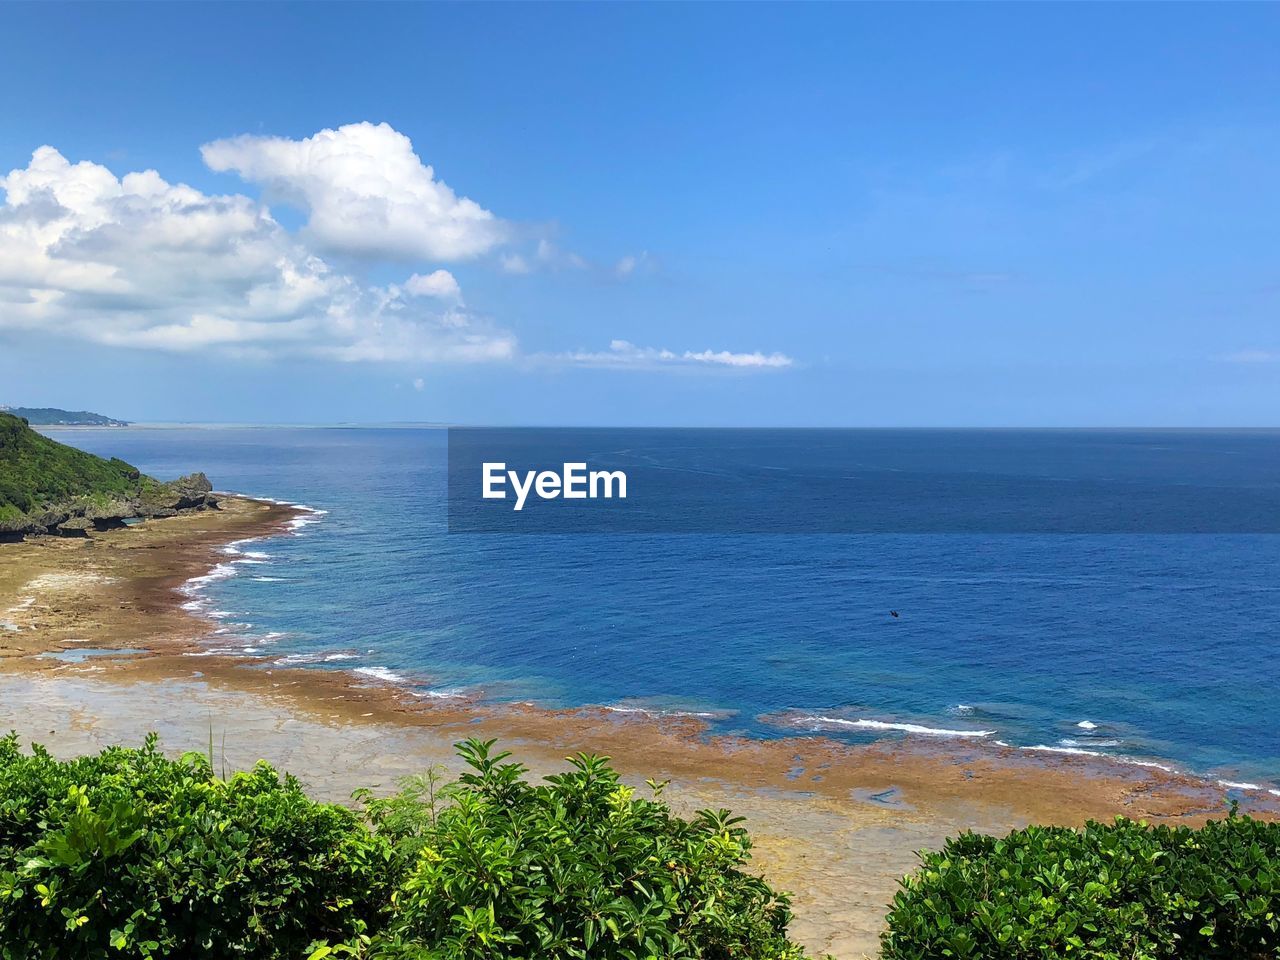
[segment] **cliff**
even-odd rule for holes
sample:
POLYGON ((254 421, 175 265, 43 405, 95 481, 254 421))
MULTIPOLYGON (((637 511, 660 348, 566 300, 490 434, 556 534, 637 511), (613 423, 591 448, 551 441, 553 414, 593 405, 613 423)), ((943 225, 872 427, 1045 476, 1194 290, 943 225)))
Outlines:
POLYGON ((202 473, 195 473, 171 482, 162 482, 145 475, 122 459, 105 459, 57 442, 31 429, 25 419, 0 411, 0 539, 15 539, 34 534, 85 535, 88 531, 123 526, 125 519, 172 516, 181 512, 217 507, 209 479, 202 473))

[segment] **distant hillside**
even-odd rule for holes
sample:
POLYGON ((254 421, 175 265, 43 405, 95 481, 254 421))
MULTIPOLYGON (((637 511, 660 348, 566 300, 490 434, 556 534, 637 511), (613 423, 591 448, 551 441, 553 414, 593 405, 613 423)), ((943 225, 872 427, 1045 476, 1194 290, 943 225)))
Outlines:
POLYGON ((171 516, 183 511, 217 506, 208 479, 200 472, 166 484, 140 473, 134 466, 115 458, 108 460, 57 442, 33 430, 20 417, 0 412, 0 539, 12 539, 27 534, 53 533, 75 535, 122 525, 126 518, 171 516))
POLYGON ((120 427, 130 425, 125 421, 118 420, 88 411, 69 411, 56 408, 33 408, 0 406, 0 410, 26 419, 29 423, 37 426, 52 425, 84 425, 120 427))

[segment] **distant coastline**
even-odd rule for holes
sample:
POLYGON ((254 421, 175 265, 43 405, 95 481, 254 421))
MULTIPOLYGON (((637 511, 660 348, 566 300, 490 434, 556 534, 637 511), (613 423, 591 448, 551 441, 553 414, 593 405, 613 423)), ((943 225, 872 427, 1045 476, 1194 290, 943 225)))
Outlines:
POLYGON ((24 418, 31 426, 52 427, 62 426, 71 427, 97 426, 116 427, 123 427, 131 425, 128 421, 120 420, 89 411, 70 411, 58 408, 13 407, 0 405, 0 411, 24 418))

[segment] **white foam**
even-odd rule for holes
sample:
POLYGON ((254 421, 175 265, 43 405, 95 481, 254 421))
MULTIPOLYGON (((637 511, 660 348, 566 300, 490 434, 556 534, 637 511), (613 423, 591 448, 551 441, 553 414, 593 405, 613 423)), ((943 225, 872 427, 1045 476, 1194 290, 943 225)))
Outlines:
POLYGON ((1053 746, 1042 744, 1022 747, 1020 749, 1029 751, 1058 753, 1070 755, 1078 755, 1105 758, 1112 758, 1111 755, 1098 751, 1072 746, 1053 746))
POLYGON ((627 707, 612 705, 605 705, 604 710, 611 712, 625 714, 639 714, 654 717, 688 717, 713 719, 718 715, 711 712, 651 709, 636 707, 627 707))
POLYGON ((1132 766, 1157 769, 1169 773, 1177 773, 1176 769, 1170 766, 1153 761, 1147 761, 1105 753, 1100 751, 1068 746, 1052 746, 1042 744, 1038 745, 1018 747, 1021 750, 1093 757, 1132 766))
POLYGON ((414 695, 419 697, 435 699, 459 699, 466 696, 466 692, 460 688, 447 688, 438 690, 413 691, 414 695))
POLYGON ((919 735, 962 738, 984 738, 995 734, 996 730, 960 730, 930 727, 918 724, 882 721, 868 719, 848 720, 841 718, 832 718, 820 716, 801 717, 797 722, 829 725, 874 730, 900 732, 919 735))
POLYGON ((189 596, 202 590, 211 583, 234 576, 237 572, 235 566, 229 562, 224 563, 220 562, 206 574, 189 579, 179 590, 189 596))
POLYGON ((353 669, 353 672, 359 674, 371 677, 389 683, 402 683, 406 682, 405 678, 384 667, 361 667, 353 669))
POLYGON ((287 655, 275 661, 276 665, 287 666, 316 663, 333 662, 358 659, 357 655, 346 653, 338 653, 322 654, 314 653, 312 654, 295 654, 287 655))
POLYGON ((1076 726, 1081 729, 1089 731, 1096 730, 1098 725, 1088 720, 1083 720, 1076 724, 1076 726))
POLYGON ((1070 738, 1064 738, 1058 741, 1059 745, 1066 747, 1079 747, 1086 743, 1092 747, 1116 747, 1121 745, 1121 741, 1113 739, 1104 740, 1092 739, 1084 741, 1077 740, 1070 738))
POLYGON ((964 704, 957 704, 954 709, 957 714, 964 715, 969 715, 973 713, 974 709, 972 706, 964 704))
POLYGON ((295 532, 306 526, 320 521, 322 517, 328 514, 327 510, 318 509, 305 504, 289 504, 296 510, 301 511, 301 514, 287 521, 286 525, 295 532))
POLYGON ((1247 782, 1236 782, 1223 779, 1219 779, 1215 781, 1220 786, 1231 789, 1254 791, 1262 789, 1259 784, 1247 782))

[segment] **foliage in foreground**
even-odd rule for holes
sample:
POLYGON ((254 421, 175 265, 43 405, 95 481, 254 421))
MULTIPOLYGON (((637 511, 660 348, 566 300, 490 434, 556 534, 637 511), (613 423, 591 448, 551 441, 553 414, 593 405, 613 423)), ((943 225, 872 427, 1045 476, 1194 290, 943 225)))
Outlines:
POLYGON ((1149 826, 1121 818, 1113 824, 1090 823, 1082 830, 1033 826, 1000 839, 967 833, 948 842, 941 852, 924 854, 921 869, 905 880, 893 903, 883 941, 884 960, 934 960, 938 958, 997 960, 1174 960, 1257 960, 1280 957, 1280 825, 1234 815, 1201 828, 1149 826))
POLYGON ((224 780, 214 776, 209 760, 197 753, 168 761, 150 737, 141 750, 110 749, 99 755, 61 763, 39 748, 24 756, 13 736, 0 741, 0 957, 4 960, 131 958, 289 958, 362 957, 383 960, 707 958, 792 960, 804 956, 784 935, 790 915, 785 897, 745 871, 750 838, 728 811, 702 812, 692 822, 673 815, 652 783, 653 799, 638 798, 599 757, 578 756, 569 771, 536 786, 525 782, 526 770, 477 740, 459 746, 470 772, 441 790, 435 775, 413 782, 395 797, 380 800, 362 792, 363 812, 310 801, 293 778, 281 779, 266 763, 224 780))
POLYGON ((20 754, 15 736, 0 741, 0 956, 7 960, 94 960, 98 958, 302 956, 316 936, 351 936, 375 917, 387 896, 387 844, 370 834, 357 815, 341 807, 311 802, 292 778, 281 779, 266 763, 222 781, 214 776, 208 759, 196 753, 171 761, 158 752, 154 736, 139 750, 111 748, 97 755, 61 763, 37 746, 31 756, 20 754))

